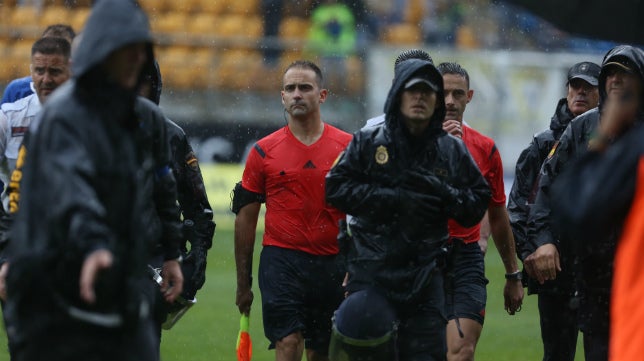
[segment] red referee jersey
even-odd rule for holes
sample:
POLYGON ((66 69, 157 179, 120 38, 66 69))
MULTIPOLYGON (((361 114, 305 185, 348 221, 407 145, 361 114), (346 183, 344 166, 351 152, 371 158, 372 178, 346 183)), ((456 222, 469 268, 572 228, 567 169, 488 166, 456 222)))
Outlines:
POLYGON ((323 134, 317 142, 308 146, 296 139, 287 126, 280 129, 257 142, 249 154, 242 178, 242 186, 246 189, 266 196, 265 230, 262 245, 267 246, 275 246, 302 251, 316 255, 329 255, 338 253, 337 239, 338 229, 337 222, 344 214, 325 203, 325 177, 334 162, 351 140, 351 135, 325 123, 323 134))

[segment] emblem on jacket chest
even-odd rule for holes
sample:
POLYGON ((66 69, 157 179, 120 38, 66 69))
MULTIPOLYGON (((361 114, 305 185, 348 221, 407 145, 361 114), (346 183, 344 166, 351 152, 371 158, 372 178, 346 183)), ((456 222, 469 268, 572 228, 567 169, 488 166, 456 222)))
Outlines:
POLYGON ((381 165, 386 164, 388 161, 389 156, 386 147, 381 145, 377 147, 375 155, 375 162, 381 165))

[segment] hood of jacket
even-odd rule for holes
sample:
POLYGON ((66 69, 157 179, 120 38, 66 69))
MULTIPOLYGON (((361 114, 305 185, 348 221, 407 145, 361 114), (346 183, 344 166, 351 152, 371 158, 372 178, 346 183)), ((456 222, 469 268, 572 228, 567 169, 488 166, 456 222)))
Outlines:
MULTIPOLYGON (((598 85, 600 101, 600 109, 607 96, 606 87, 606 79, 607 77, 605 65, 610 62, 614 62, 625 58, 637 69, 635 69, 644 85, 644 51, 638 48, 628 45, 618 45, 611 49, 604 57, 602 64, 602 68, 598 80, 598 85)), ((644 92, 640 100, 640 104, 644 104, 644 92)))
POLYGON ((431 118, 429 127, 442 129, 442 125, 445 115, 444 89, 442 75, 431 62, 418 59, 408 59, 396 65, 394 75, 394 80, 388 94, 384 108, 385 118, 385 123, 391 129, 396 128, 401 118, 400 113, 401 95, 404 89, 404 84, 413 77, 421 73, 428 73, 432 82, 438 86, 436 108, 431 118))
POLYGON ((134 0, 98 0, 93 7, 82 33, 82 37, 74 54, 74 60, 72 66, 73 77, 81 79, 92 69, 99 65, 114 51, 126 45, 139 42, 145 42, 149 44, 148 51, 148 61, 153 61, 152 40, 147 16, 134 0))
POLYGON ((554 114, 551 119, 549 128, 553 131, 558 132, 562 132, 570 122, 575 116, 570 110, 568 106, 567 98, 561 98, 558 103, 554 114))
POLYGON ((149 94, 147 98, 153 102, 157 105, 159 105, 162 91, 162 79, 160 69, 158 62, 155 60, 152 62, 145 65, 143 72, 143 76, 149 80, 150 84, 150 90, 149 94))

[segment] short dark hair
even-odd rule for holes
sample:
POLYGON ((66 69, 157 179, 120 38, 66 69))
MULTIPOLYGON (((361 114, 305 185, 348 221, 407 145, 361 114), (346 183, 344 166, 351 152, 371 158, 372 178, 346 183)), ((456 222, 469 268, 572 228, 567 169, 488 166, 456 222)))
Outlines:
POLYGON ((465 78, 468 90, 470 86, 470 80, 468 72, 459 64, 454 62, 444 62, 439 64, 437 68, 441 75, 450 74, 460 75, 465 78))
POLYGON ((67 39, 70 43, 76 35, 75 31, 73 29, 70 25, 62 24, 54 24, 48 26, 42 33, 41 37, 61 37, 67 39))
POLYGON ((316 79, 319 87, 323 88, 324 79, 321 70, 318 65, 311 61, 307 60, 296 60, 287 66, 284 72, 285 75, 288 70, 295 68, 300 68, 309 69, 314 71, 316 75, 316 79))
POLYGON ((68 59, 70 58, 71 50, 71 45, 66 39, 58 37, 45 37, 37 40, 32 46, 31 52, 31 56, 37 53, 46 54, 48 55, 55 54, 61 55, 68 59))
POLYGON ((406 60, 413 59, 419 59, 428 61, 433 64, 433 60, 431 56, 425 51, 421 49, 409 49, 400 53, 397 57, 395 61, 395 66, 406 60))

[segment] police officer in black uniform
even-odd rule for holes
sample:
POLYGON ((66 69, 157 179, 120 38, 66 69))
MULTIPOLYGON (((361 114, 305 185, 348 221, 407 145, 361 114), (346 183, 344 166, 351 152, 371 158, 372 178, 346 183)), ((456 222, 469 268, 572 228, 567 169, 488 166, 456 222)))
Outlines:
POLYGON ((488 186, 463 143, 445 132, 442 127, 445 111, 442 76, 431 62, 417 59, 402 61, 395 69, 395 77, 385 105, 385 123, 358 131, 326 178, 326 199, 333 206, 352 215, 347 228, 352 237, 340 244, 341 252, 346 258, 348 272, 347 289, 349 296, 336 312, 330 359, 334 361, 368 358, 374 360, 444 360, 446 356, 446 319, 444 305, 445 300, 441 268, 448 239, 447 219, 452 218, 466 226, 477 224, 484 214, 491 195, 488 186), (397 326, 395 337, 388 337, 395 347, 375 343, 362 349, 359 355, 353 355, 352 340, 370 338, 369 332, 381 329, 383 338, 392 330, 391 316, 382 318, 387 324, 372 328, 373 322, 367 318, 380 314, 379 310, 392 310, 397 326), (378 309, 354 307, 364 303, 353 298, 364 298, 366 293, 371 300, 377 295, 380 302, 367 303, 378 309), (358 334, 344 327, 351 323, 357 324, 366 334, 358 334))

